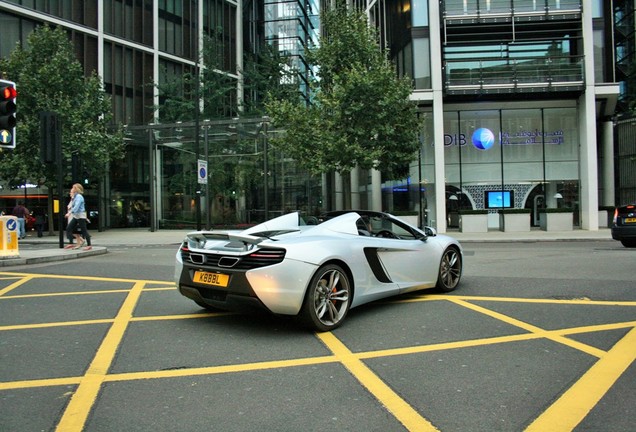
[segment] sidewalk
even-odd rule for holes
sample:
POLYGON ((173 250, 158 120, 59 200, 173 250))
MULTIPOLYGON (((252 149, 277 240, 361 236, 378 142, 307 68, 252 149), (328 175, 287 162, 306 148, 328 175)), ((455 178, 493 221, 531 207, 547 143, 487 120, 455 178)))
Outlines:
MULTIPOLYGON (((38 239, 34 232, 30 232, 26 239, 20 241, 19 248, 19 257, 0 257, 0 267, 34 264, 59 261, 103 254, 108 253, 108 247, 142 247, 146 245, 155 245, 172 246, 176 249, 189 230, 159 230, 151 233, 148 228, 135 228, 131 229, 111 229, 101 232, 91 231, 92 250, 68 250, 59 247, 59 238, 57 233, 51 236, 46 235, 38 239)), ((536 229, 526 232, 511 232, 491 231, 484 233, 463 233, 456 231, 450 231, 445 233, 457 239, 462 243, 481 242, 530 242, 553 241, 612 241, 610 228, 602 228, 597 231, 589 231, 577 229, 569 231, 548 232, 536 229)))
MULTIPOLYGON (((146 245, 160 245, 173 246, 175 251, 187 232, 192 230, 163 230, 151 232, 146 228, 138 229, 113 229, 100 232, 90 230, 92 249, 87 251, 82 248, 77 250, 60 248, 59 236, 57 232, 52 235, 45 235, 39 239, 34 232, 29 232, 26 239, 20 240, 18 248, 19 257, 0 257, 0 268, 14 266, 45 263, 79 258, 104 254, 108 252, 108 247, 142 247, 146 245)), ((64 246, 68 241, 64 239, 64 246)))

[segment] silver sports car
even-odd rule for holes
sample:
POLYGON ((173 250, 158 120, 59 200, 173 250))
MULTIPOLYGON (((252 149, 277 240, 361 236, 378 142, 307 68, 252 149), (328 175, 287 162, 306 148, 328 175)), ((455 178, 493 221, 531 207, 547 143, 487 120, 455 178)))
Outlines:
POLYGON ((437 234, 433 228, 418 229, 387 213, 367 211, 343 211, 329 213, 306 224, 297 213, 289 213, 242 231, 198 231, 187 234, 176 255, 175 280, 180 293, 207 309, 238 310, 255 307, 268 310, 275 314, 296 315, 314 330, 330 331, 342 323, 350 308, 379 299, 420 289, 433 288, 446 292, 454 290, 459 283, 462 273, 463 254, 461 245, 454 238, 437 234))

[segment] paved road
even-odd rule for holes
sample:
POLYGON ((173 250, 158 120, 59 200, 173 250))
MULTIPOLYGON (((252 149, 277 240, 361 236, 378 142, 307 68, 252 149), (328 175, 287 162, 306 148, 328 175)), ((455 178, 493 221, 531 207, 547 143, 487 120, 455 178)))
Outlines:
POLYGON ((174 247, 110 246, 108 254, 74 261, 14 267, 0 273, 0 431, 109 431, 120 430, 151 431, 405 431, 564 430, 633 431, 636 369, 636 291, 633 287, 633 268, 636 252, 611 241, 582 241, 578 242, 467 243, 465 275, 460 289, 448 296, 423 292, 353 309, 344 325, 332 333, 307 333, 292 320, 265 315, 209 314, 178 294, 171 280, 174 247))

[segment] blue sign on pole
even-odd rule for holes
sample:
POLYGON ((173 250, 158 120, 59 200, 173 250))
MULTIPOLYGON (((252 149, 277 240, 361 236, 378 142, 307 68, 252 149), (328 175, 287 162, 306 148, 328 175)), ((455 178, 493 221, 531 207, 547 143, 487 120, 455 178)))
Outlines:
POLYGON ((202 160, 198 160, 198 183, 201 184, 207 184, 207 161, 202 160))

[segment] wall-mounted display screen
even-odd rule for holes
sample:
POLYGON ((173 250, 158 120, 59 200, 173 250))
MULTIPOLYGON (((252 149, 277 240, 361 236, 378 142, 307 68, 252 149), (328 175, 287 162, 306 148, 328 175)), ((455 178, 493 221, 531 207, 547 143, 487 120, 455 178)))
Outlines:
POLYGON ((514 201, 513 191, 504 191, 501 190, 497 191, 485 191, 485 200, 486 208, 512 208, 514 201))

